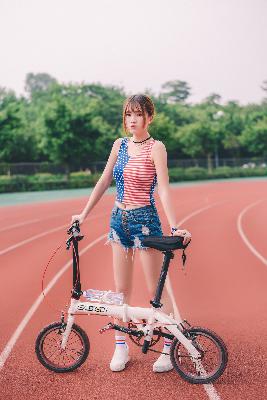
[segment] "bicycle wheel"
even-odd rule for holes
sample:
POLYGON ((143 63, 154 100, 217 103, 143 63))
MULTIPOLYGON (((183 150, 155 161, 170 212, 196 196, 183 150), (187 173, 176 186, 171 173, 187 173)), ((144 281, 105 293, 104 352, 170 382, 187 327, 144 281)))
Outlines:
POLYGON ((73 324, 65 349, 61 349, 62 335, 66 327, 66 322, 63 326, 61 322, 55 322, 45 327, 39 334, 36 340, 35 351, 38 359, 43 366, 52 371, 60 373, 73 371, 84 363, 88 356, 90 348, 89 340, 87 335, 77 324, 73 324))
POLYGON ((227 349, 222 339, 210 330, 198 327, 195 327, 188 330, 185 335, 200 353, 200 359, 196 363, 189 354, 185 347, 175 338, 172 343, 170 351, 170 357, 174 368, 184 380, 194 384, 204 384, 213 382, 221 376, 227 366, 228 356, 227 349))

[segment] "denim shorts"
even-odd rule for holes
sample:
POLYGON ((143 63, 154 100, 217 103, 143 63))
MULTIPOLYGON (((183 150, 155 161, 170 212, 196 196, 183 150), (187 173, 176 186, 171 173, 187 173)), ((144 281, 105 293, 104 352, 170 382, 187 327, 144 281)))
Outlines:
POLYGON ((147 249, 142 243, 142 239, 147 236, 162 236, 163 234, 161 224, 156 207, 152 205, 149 205, 133 209, 121 209, 115 205, 112 210, 110 221, 110 230, 106 244, 112 241, 119 243, 126 250, 130 248, 147 249))

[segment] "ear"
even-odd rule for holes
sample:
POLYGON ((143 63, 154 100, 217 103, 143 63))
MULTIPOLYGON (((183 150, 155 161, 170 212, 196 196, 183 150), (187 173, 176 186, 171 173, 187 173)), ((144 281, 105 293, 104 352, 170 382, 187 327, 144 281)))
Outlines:
POLYGON ((152 123, 153 119, 153 116, 149 116, 148 119, 148 124, 152 123))

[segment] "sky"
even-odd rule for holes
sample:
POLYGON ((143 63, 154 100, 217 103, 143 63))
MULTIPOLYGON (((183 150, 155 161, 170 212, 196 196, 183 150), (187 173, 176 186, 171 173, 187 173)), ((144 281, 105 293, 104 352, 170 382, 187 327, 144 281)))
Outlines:
POLYGON ((127 94, 142 93, 149 89, 158 95, 164 82, 172 80, 184 80, 190 85, 192 94, 188 101, 195 104, 214 92, 220 94, 223 102, 234 100, 244 104, 262 101, 264 93, 260 86, 267 77, 267 0, 137 0, 131 1, 119 0, 0 0, 0 86, 15 90, 17 94, 25 94, 24 89, 26 73, 49 73, 61 83, 99 83, 123 87, 127 94))

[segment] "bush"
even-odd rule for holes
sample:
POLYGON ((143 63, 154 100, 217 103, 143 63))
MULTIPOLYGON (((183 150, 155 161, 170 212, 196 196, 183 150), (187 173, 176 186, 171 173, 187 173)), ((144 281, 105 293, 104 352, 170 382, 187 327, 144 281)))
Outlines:
POLYGON ((209 178, 207 169, 199 167, 192 167, 185 169, 185 174, 186 180, 201 180, 209 178))
POLYGON ((169 174, 170 182, 176 182, 180 181, 185 180, 185 169, 181 168, 170 168, 169 170, 169 174))
MULTIPOLYGON (((40 173, 28 176, 26 175, 18 175, 14 176, 0 175, 0 193, 14 192, 47 190, 66 189, 83 188, 94 187, 101 175, 101 173, 90 173, 86 172, 73 172, 68 175, 62 174, 40 173)), ((197 167, 187 168, 188 169, 178 168, 170 168, 169 171, 170 182, 175 182, 199 180, 210 179, 233 178, 242 177, 267 176, 267 168, 255 167, 257 168, 220 167, 209 173, 206 169, 197 167)))

